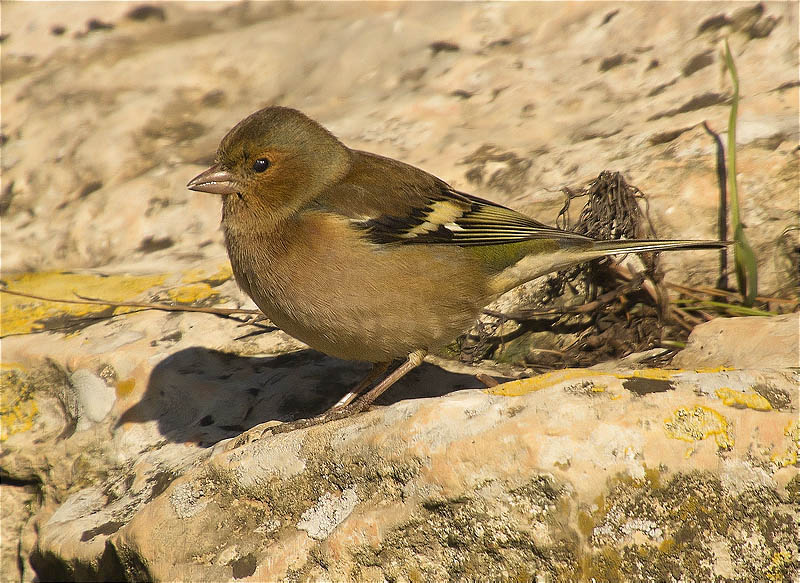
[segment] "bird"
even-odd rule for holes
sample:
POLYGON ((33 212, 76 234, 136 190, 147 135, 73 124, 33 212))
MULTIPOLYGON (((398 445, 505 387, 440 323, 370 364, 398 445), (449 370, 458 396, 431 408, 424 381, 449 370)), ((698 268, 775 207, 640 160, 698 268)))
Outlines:
POLYGON ((364 410, 396 381, 423 362, 426 353, 446 345, 470 327, 485 306, 514 287, 551 272, 608 255, 636 252, 720 248, 727 242, 692 240, 599 240, 551 226, 492 201, 462 192, 426 171, 388 157, 349 148, 323 126, 296 109, 270 105, 241 120, 222 139, 212 166, 188 182, 187 189, 222 196, 222 230, 234 277, 239 286, 276 326, 314 349, 339 358, 373 363, 371 373, 328 411, 303 421, 305 426, 345 417, 364 410), (396 360, 403 363, 373 386, 396 360))

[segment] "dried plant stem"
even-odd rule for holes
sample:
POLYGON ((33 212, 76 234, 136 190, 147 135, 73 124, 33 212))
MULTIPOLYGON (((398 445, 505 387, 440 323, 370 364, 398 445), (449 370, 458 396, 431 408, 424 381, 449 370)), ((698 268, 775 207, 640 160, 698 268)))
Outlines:
POLYGON ((200 312, 226 316, 238 314, 262 314, 259 310, 204 307, 185 305, 175 305, 159 303, 139 302, 116 302, 94 298, 90 298, 75 294, 80 299, 76 300, 57 298, 52 298, 24 292, 0 288, 0 293, 4 293, 48 302, 89 305, 99 305, 117 308, 118 307, 129 307, 169 311, 200 312))

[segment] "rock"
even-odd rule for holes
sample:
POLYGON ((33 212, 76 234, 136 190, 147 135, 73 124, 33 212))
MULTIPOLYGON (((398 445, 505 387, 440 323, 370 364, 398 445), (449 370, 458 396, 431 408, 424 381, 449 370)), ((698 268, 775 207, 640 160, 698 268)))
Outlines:
MULTIPOLYGON (((729 333, 689 346, 683 368, 715 367, 715 372, 630 371, 632 360, 605 371, 563 371, 483 391, 472 367, 435 358, 407 376, 366 414, 332 425, 249 441, 246 431, 320 413, 339 399, 367 368, 318 354, 264 322, 242 325, 252 314, 224 315, 76 303, 77 295, 113 302, 253 310, 232 279, 219 229, 220 199, 188 192, 184 184, 209 164, 221 137, 241 118, 268 103, 299 107, 351 145, 418 165, 462 189, 555 222, 565 186, 580 187, 603 170, 617 170, 647 194, 650 216, 662 237, 714 238, 718 201, 714 145, 699 123, 726 129, 730 84, 718 69, 720 40, 728 37, 741 75, 738 175, 743 217, 759 263, 761 294, 795 294, 798 269, 793 230, 798 218, 796 46, 798 17, 796 4, 623 4, 613 10, 593 3, 235 3, 108 4, 11 2, 3 5, 2 194, 2 284, 9 289, 62 301, 2 294, 3 367, 0 390, 1 570, 8 580, 399 580, 670 580, 792 580, 797 574, 798 441, 796 360, 791 360, 793 317, 748 320, 729 347, 729 333)), ((677 283, 712 284, 717 278, 717 252, 665 254, 666 278, 677 283)), ((490 363, 480 371, 496 377, 533 374, 490 363)), ((535 292, 533 286, 508 295, 509 302, 535 292)))
POLYGON ((32 563, 42 578, 189 579, 217 580, 246 577, 262 580, 304 578, 342 581, 367 579, 428 580, 518 577, 541 580, 635 580, 643 573, 683 572, 695 581, 724 576, 741 581, 797 575, 798 471, 797 373, 640 371, 616 374, 568 370, 500 385, 488 391, 462 390, 443 397, 403 401, 345 421, 248 442, 240 438, 218 443, 212 454, 164 474, 159 449, 99 487, 89 486, 73 495, 42 525, 32 563), (753 387, 770 385, 787 398, 780 408, 750 406, 753 387), (114 485, 122 481, 134 485, 126 490, 114 485), (140 489, 136 484, 158 483, 157 487, 140 489))
POLYGON ((85 369, 80 369, 73 372, 70 376, 70 384, 75 392, 80 409, 78 428, 84 428, 82 422, 101 422, 110 411, 116 399, 114 389, 108 386, 102 379, 85 369))
POLYGON ((686 348, 679 353, 673 361, 674 365, 687 368, 706 367, 765 368, 784 368, 800 366, 800 314, 793 313, 772 317, 755 317, 719 318, 695 327, 691 334, 686 348))

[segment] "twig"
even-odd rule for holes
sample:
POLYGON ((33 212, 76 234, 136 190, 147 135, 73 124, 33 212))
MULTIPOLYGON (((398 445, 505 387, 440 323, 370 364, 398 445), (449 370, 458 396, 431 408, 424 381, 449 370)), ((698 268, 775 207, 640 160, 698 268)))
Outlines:
MULTIPOLYGON (((626 277, 633 278, 633 280, 599 296, 594 300, 590 302, 576 306, 568 306, 560 308, 556 310, 538 311, 521 310, 513 313, 507 314, 485 309, 483 313, 492 317, 510 319, 520 322, 537 317, 559 316, 569 314, 580 314, 592 312, 599 307, 627 294, 640 286, 642 278, 633 276, 629 272, 626 277)), ((626 278, 624 274, 620 273, 624 280, 626 278)))
POLYGON ((658 291, 658 285, 654 283, 651 279, 633 273, 622 263, 611 261, 608 268, 625 281, 632 282, 638 277, 636 285, 640 285, 643 290, 648 293, 657 306, 662 306, 662 298, 658 291))
MULTIPOLYGON (((668 283, 666 285, 671 288, 688 294, 695 293, 704 293, 709 295, 725 297, 739 297, 740 294, 721 289, 710 288, 706 287, 690 287, 678 284, 668 283)), ((755 300, 765 303, 798 304, 798 300, 789 298, 781 298, 762 296, 757 296, 755 300)))
POLYGON ((136 302, 114 302, 95 298, 91 298, 75 294, 80 299, 76 300, 53 298, 38 295, 19 291, 0 288, 0 292, 23 297, 56 303, 100 305, 116 308, 121 307, 130 307, 168 311, 201 312, 225 316, 237 314, 261 314, 260 310, 238 309, 232 309, 178 305, 174 305, 158 303, 136 302))
POLYGON ((696 324, 702 323, 702 321, 696 319, 683 310, 675 306, 671 306, 670 309, 673 315, 673 320, 675 321, 688 332, 691 333, 691 332, 696 324), (694 325, 690 325, 689 322, 694 322, 694 325))
MULTIPOLYGON (((703 301, 706 299, 701 292, 692 289, 686 288, 681 288, 680 290, 683 294, 692 298, 699 301, 703 301)), ((675 287, 668 284, 666 284, 671 287, 675 287)))
POLYGON ((698 310, 698 314, 702 316, 706 321, 709 321, 713 320, 715 316, 703 310, 698 310))
POLYGON ((500 384, 498 380, 484 373, 478 373, 474 376, 487 387, 490 388, 494 387, 500 384))

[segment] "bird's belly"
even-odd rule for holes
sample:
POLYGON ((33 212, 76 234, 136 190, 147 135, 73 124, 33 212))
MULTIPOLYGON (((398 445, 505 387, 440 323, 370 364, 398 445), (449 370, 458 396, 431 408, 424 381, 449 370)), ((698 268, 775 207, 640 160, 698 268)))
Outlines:
POLYGON ((456 247, 396 246, 384 252, 365 242, 342 249, 308 249, 288 247, 281 259, 238 252, 228 244, 234 275, 242 288, 273 323, 289 334, 313 348, 339 358, 377 362, 383 362, 405 357, 416 349, 435 349, 453 340, 472 325, 480 310, 490 300, 485 279, 471 259, 456 247))
POLYGON ((385 362, 405 357, 411 352, 420 348, 428 349, 438 347, 453 339, 461 332, 468 328, 474 318, 475 314, 468 314, 462 321, 444 324, 432 320, 419 319, 421 326, 407 327, 387 316, 366 307, 340 312, 333 307, 318 309, 312 314, 296 308, 289 313, 284 309, 273 310, 271 305, 264 305, 263 312, 282 330, 315 349, 338 358, 376 362, 385 362))
POLYGON ((291 285, 284 285, 279 291, 262 288, 267 293, 254 293, 252 297, 258 306, 273 323, 287 333, 317 350, 339 358, 377 362, 383 362, 405 357, 416 349, 435 349, 454 339, 473 324, 482 306, 481 302, 459 297, 444 306, 421 302, 413 290, 403 289, 402 281, 396 285, 382 288, 369 281, 360 281, 359 285, 365 293, 360 297, 344 299, 338 278, 320 278, 321 287, 327 291, 327 298, 312 302, 296 301, 291 285))

